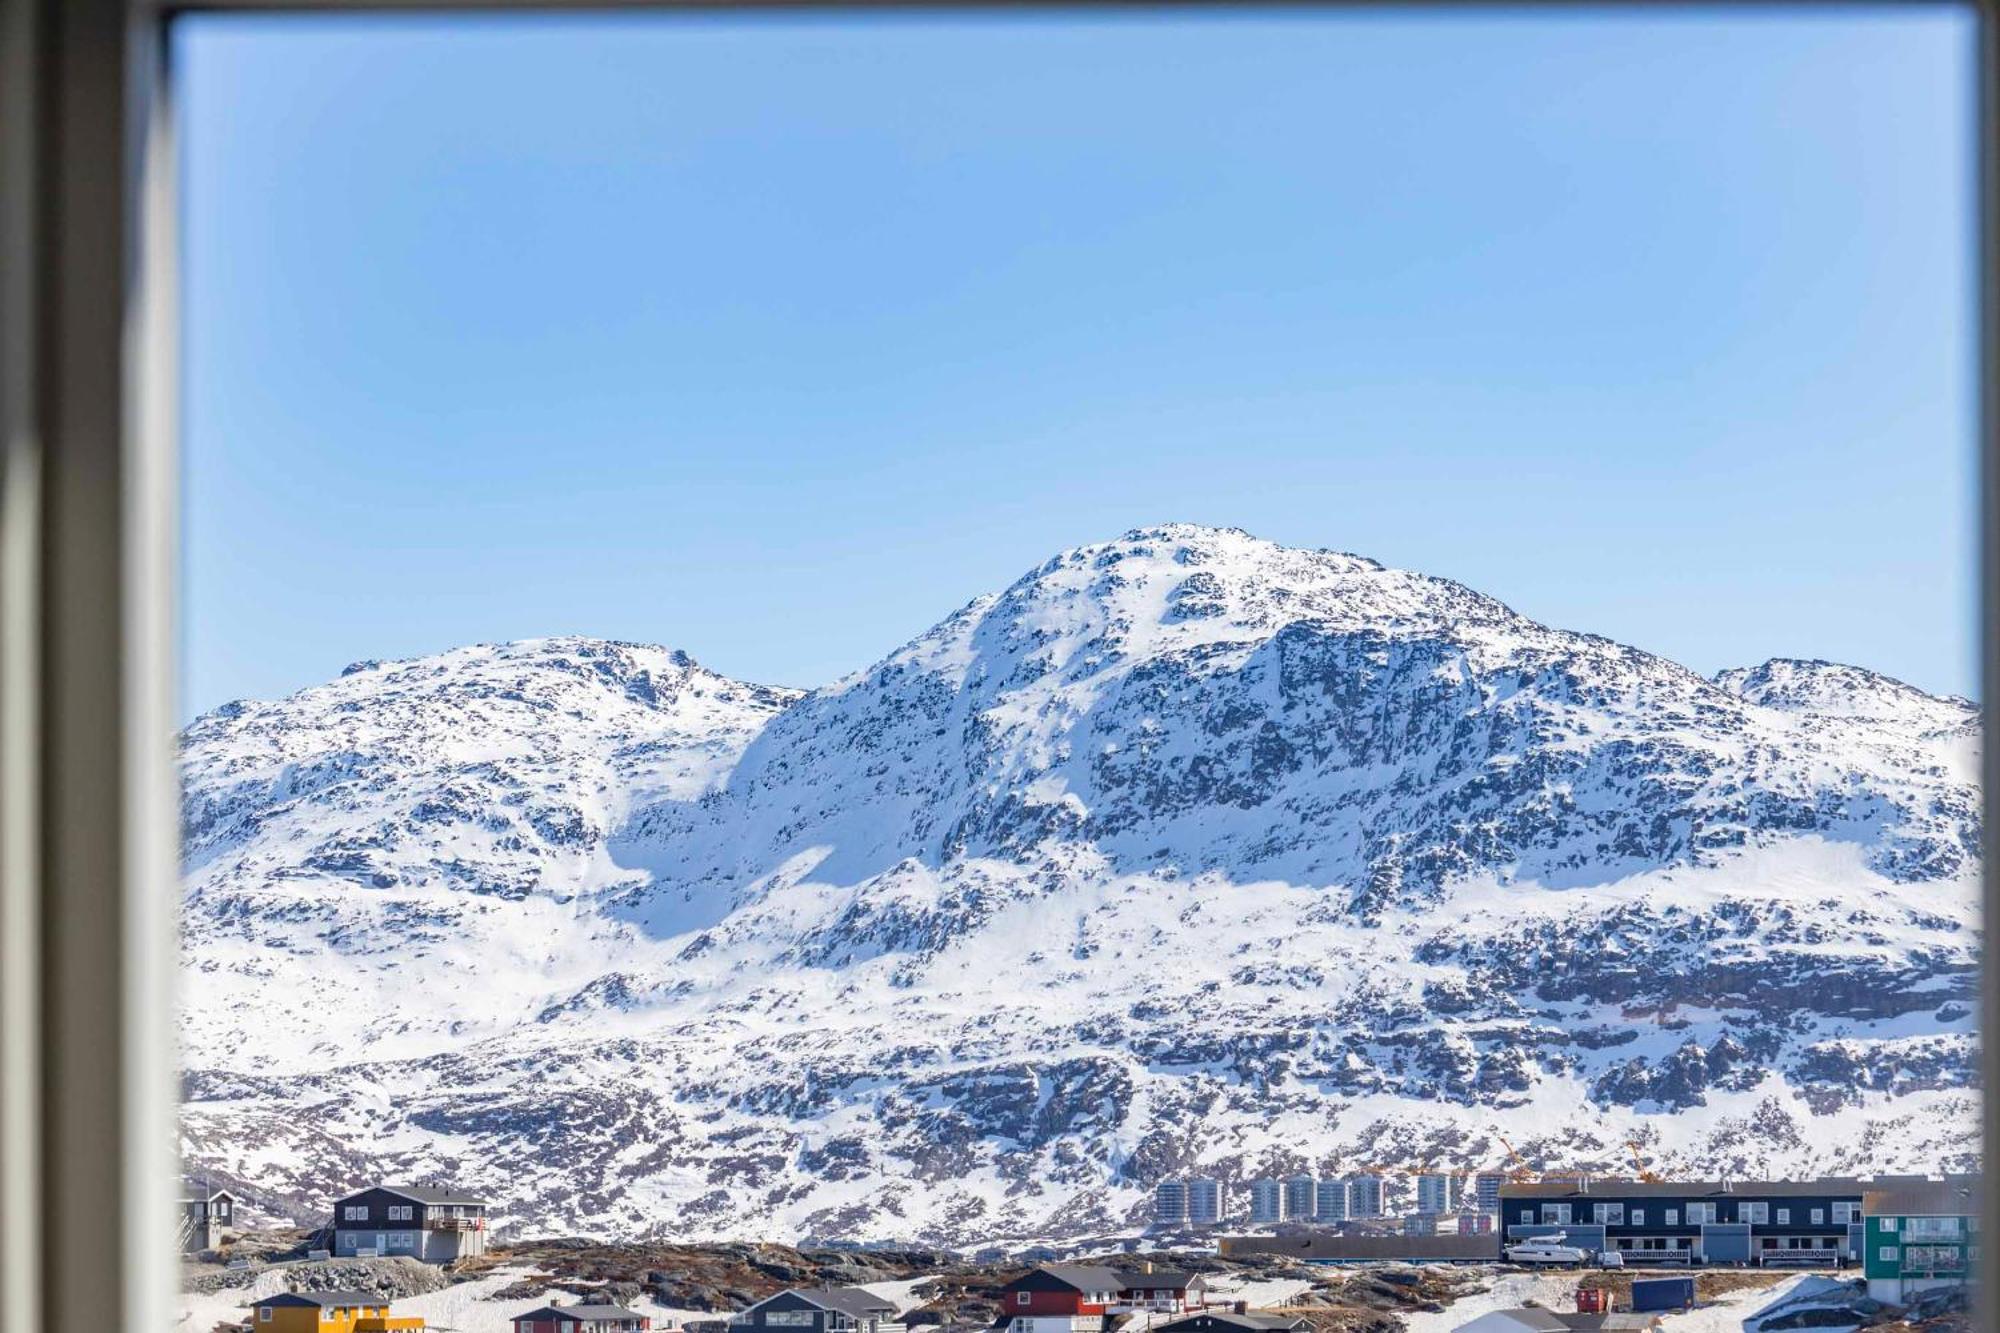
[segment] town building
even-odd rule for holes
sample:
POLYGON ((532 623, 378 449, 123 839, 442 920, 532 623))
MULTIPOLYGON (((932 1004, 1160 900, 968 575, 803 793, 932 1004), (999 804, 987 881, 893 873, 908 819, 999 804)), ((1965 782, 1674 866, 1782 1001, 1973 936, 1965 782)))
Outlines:
POLYGON ((1569 1312, 1530 1307, 1487 1312, 1457 1326, 1452 1333, 1645 1333, 1664 1327, 1658 1314, 1625 1312, 1569 1312))
POLYGON ((1096 1265, 1042 1264, 1002 1287, 1000 1314, 993 1327, 1011 1333, 1103 1333, 1106 1313, 1119 1303, 1125 1277, 1112 1269, 1096 1265))
POLYGON ((284 1293, 261 1299, 253 1304, 252 1333, 419 1333, 425 1326, 421 1317, 391 1315, 389 1301, 381 1295, 355 1290, 327 1290, 311 1292, 284 1293))
POLYGON ((511 1317, 513 1333, 648 1333, 653 1324, 649 1316, 612 1304, 579 1304, 574 1306, 546 1305, 511 1317))
POLYGON ((1154 1314, 1181 1314, 1190 1309, 1204 1308, 1207 1303, 1207 1282, 1201 1275, 1182 1270, 1158 1268, 1147 1262, 1141 1269, 1119 1269, 1120 1285, 1114 1312, 1142 1312, 1154 1314))
POLYGON ((1179 1179, 1166 1179, 1159 1182, 1155 1188, 1153 1217, 1155 1225, 1164 1227, 1185 1226, 1189 1221, 1189 1194, 1187 1181, 1179 1179))
POLYGON ((1347 1178, 1347 1216, 1351 1219, 1373 1218, 1384 1216, 1384 1182, 1380 1175, 1369 1173, 1358 1173, 1347 1178))
POLYGON ((1152 1333, 1294 1333, 1309 1328, 1308 1321, 1299 1316, 1238 1309, 1203 1311, 1156 1327, 1152 1333))
POLYGON ((1336 1177, 1319 1179, 1316 1186, 1314 1215, 1320 1223, 1339 1223, 1348 1219, 1348 1194, 1346 1182, 1336 1177))
POLYGON ((1227 1211, 1226 1190, 1222 1182, 1215 1178, 1198 1176, 1187 1180, 1188 1220, 1192 1226, 1213 1226, 1222 1223, 1227 1211))
POLYGON ((1479 1172, 1474 1179, 1474 1193, 1476 1210, 1482 1213, 1496 1215, 1499 1211, 1499 1195, 1501 1187, 1507 1182, 1507 1176, 1501 1172, 1479 1172))
POLYGON ((1288 1177, 1284 1182, 1284 1203, 1286 1217, 1296 1220, 1313 1219, 1316 1215, 1316 1182, 1312 1175, 1301 1173, 1288 1177))
POLYGON ((1398 1223, 1404 1235, 1461 1234, 1453 1216, 1446 1213, 1421 1211, 1403 1215, 1398 1223))
POLYGON ((1282 1183, 1274 1178, 1258 1178, 1249 1183, 1249 1219, 1252 1224, 1271 1224, 1284 1220, 1282 1183))
POLYGON ((1476 1235, 1491 1234, 1496 1228, 1496 1213, 1475 1211, 1469 1209, 1458 1212, 1455 1216, 1457 1235, 1476 1235))
POLYGON ((1566 1244, 1587 1249, 1618 1249, 1641 1264, 1730 1263, 1775 1267, 1836 1266, 1859 1257, 1864 1183, 1851 1178, 1796 1182, 1656 1182, 1570 1179, 1504 1185, 1500 1192, 1502 1228, 1498 1246, 1562 1232, 1566 1244))
POLYGON ((746 1308, 730 1318, 731 1329, 802 1333, 900 1333, 901 1326, 895 1323, 896 1309, 893 1303, 860 1287, 830 1285, 814 1288, 796 1288, 781 1292, 746 1308))
POLYGON ((338 1257, 407 1255, 428 1263, 445 1263, 484 1253, 487 1239, 486 1203, 472 1194, 445 1187, 375 1186, 335 1202, 333 1254, 338 1257))
POLYGON ((180 1194, 177 1230, 179 1249, 183 1254, 216 1249, 234 1228, 235 1195, 226 1190, 209 1188, 206 1184, 183 1180, 180 1194))
POLYGON ((1442 1214, 1450 1211, 1450 1179, 1447 1175, 1438 1173, 1424 1173, 1416 1177, 1416 1197, 1415 1212, 1427 1214, 1442 1214))
POLYGON ((1941 1180, 1899 1179, 1874 1181, 1864 1195, 1863 1271, 1870 1297, 1889 1304, 1904 1305, 1917 1295, 1936 1288, 1964 1286, 1978 1266, 1980 1177, 1950 1175, 1941 1180))

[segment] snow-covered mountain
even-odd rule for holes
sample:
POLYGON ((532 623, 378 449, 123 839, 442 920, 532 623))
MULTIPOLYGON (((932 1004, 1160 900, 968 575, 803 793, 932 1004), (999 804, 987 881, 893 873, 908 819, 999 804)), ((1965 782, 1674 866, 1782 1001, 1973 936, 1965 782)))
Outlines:
POLYGON ((1373 1163, 1493 1164, 1501 1137, 1548 1166, 1624 1167, 1634 1138, 1659 1165, 1733 1174, 1928 1169, 1976 1151, 1969 1030, 1977 940, 1976 710, 1854 667, 1782 660, 1709 678, 1625 645, 1540 625, 1456 583, 1220 530, 1172 524, 1064 553, 845 681, 803 695, 724 679, 671 650, 566 638, 466 649, 415 662, 368 663, 282 702, 223 707, 186 732, 186 1150, 197 1163, 307 1211, 359 1177, 448 1178, 484 1188, 525 1226, 615 1234, 988 1242, 1132 1228, 1156 1179, 1193 1168, 1228 1176, 1373 1163))

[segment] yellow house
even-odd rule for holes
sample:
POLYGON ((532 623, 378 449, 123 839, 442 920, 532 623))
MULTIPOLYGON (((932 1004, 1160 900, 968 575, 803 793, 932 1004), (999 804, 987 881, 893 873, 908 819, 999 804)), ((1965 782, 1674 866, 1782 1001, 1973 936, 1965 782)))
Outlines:
POLYGON ((391 1316, 389 1301, 380 1295, 358 1291, 324 1291, 280 1294, 255 1302, 250 1333, 421 1333, 425 1323, 420 1316, 391 1316))

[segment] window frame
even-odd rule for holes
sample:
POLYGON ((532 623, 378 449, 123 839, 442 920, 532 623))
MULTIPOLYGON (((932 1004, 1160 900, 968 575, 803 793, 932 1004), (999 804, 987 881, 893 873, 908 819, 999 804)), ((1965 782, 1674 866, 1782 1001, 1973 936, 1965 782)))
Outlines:
MULTIPOLYGON (((172 1297, 176 1264, 168 1222, 173 1164, 173 896, 157 890, 176 877, 175 716, 177 181, 167 31, 178 9, 170 0, 0 0, 0 1297, 22 1327, 45 1327, 59 1308, 65 1322, 112 1332, 149 1327, 172 1297)), ((1978 374, 1979 568, 2000 569, 2000 200, 2000 0, 1969 0, 1975 18, 1974 201, 1979 242, 1972 374, 1978 374)), ((421 9, 454 13, 776 7, 778 0, 205 0, 205 10, 332 12, 421 9)), ((2000 701, 2000 577, 1980 585, 1981 697, 2000 701)), ((1985 744, 1980 765, 1984 808, 2000 808, 2000 745, 1985 744)), ((2000 1031, 2000 984, 1982 985, 1979 1031, 2000 1031)), ((2000 919, 2000 872, 1982 883, 1983 919, 2000 919)), ((1983 1087, 2000 1088, 2000 1047, 1982 1047, 1983 1087)), ((1986 821, 1982 863, 2000 867, 2000 826, 1986 821)), ((2000 1141, 2000 1098, 1981 1105, 1986 1142, 2000 1141)), ((1981 1201, 1983 1223, 2000 1219, 2000 1191, 1981 1201)), ((2000 1291, 2000 1272, 1981 1272, 1980 1291, 2000 1291)), ((1104 10, 1116 0, 1073 0, 1077 11, 1104 10)), ((1818 12, 1815 0, 1785 0, 1803 16, 1818 12)), ((1223 0, 1196 0, 1190 11, 1219 9, 1223 0)), ((847 14, 888 0, 850 0, 847 14)))

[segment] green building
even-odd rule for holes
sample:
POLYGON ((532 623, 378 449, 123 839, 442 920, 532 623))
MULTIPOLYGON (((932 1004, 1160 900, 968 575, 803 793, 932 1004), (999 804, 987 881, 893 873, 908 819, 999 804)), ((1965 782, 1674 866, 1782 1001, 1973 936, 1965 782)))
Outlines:
POLYGON ((1948 1176, 1941 1180, 1914 1178, 1881 1178, 1863 1197, 1864 1234, 1863 1261, 1869 1294, 1882 1302, 1901 1306, 1919 1293, 1936 1288, 1966 1285, 1978 1261, 1978 1218, 1979 1176, 1948 1176))

